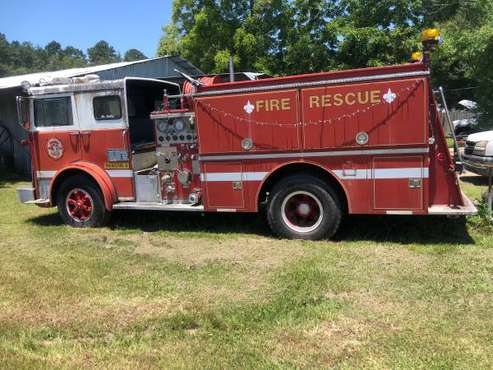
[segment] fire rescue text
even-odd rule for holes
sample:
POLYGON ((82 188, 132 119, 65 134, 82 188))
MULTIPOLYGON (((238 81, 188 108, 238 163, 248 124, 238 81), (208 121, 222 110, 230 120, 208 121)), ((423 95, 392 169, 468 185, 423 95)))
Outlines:
MULTIPOLYGON (((381 102, 381 90, 366 90, 368 91, 350 92, 344 94, 340 93, 309 96, 309 109, 330 107, 351 106, 357 104, 362 105, 373 104, 377 104, 381 102)), ((288 111, 292 109, 292 103, 290 98, 283 98, 279 99, 267 99, 257 100, 255 103, 255 112, 261 112, 288 111)))

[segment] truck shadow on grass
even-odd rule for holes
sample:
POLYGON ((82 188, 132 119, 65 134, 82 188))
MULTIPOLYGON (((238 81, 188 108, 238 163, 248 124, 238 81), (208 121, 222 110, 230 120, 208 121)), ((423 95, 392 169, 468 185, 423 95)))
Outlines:
MULTIPOLYGON (((347 216, 342 223, 340 228, 334 239, 335 242, 358 241, 392 242, 403 244, 474 244, 474 240, 470 236, 467 229, 467 220, 463 218, 452 219, 438 216, 347 216)), ((173 232, 192 232, 207 234, 243 234, 256 235, 275 238, 262 214, 220 214, 216 213, 204 214, 168 213, 158 212, 120 211, 113 214, 111 227, 117 229, 136 229, 148 232, 168 231, 173 232)))
POLYGON ((362 241, 387 242, 403 244, 474 244, 475 242, 468 232, 467 225, 467 219, 463 217, 454 219, 440 216, 350 216, 345 219, 339 231, 336 236, 339 241, 362 241))
MULTIPOLYGON (((468 232, 466 218, 450 219, 438 216, 415 216, 411 217, 401 216, 348 216, 344 220, 334 240, 339 243, 350 242, 384 242, 404 244, 475 244, 468 232)), ((236 236, 245 235, 256 235, 274 238, 265 220, 261 215, 253 214, 220 214, 172 213, 145 211, 115 211, 109 226, 113 230, 155 232, 195 233, 201 236, 212 237, 221 234, 236 236)), ((53 213, 28 220, 37 225, 51 226, 63 224, 57 213, 53 213)))

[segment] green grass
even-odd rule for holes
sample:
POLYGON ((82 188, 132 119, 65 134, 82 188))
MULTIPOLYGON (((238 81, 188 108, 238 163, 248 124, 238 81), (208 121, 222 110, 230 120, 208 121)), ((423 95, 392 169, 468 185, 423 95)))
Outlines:
MULTIPOLYGON (((109 228, 78 231, 62 225, 55 210, 19 205, 15 198, 15 189, 21 182, 4 176, 0 181, 0 357, 2 368, 285 368, 312 367, 369 368, 493 368, 493 228, 480 216, 464 219, 429 218, 351 217, 346 220, 335 242, 284 241, 273 238, 262 221, 250 215, 173 215, 157 213, 120 212, 115 214, 109 228)), ((469 195, 478 199, 486 185, 483 179, 468 177, 462 186, 469 195)))
POLYGON ((446 139, 448 148, 454 148, 455 145, 454 142, 453 138, 448 138, 446 139))

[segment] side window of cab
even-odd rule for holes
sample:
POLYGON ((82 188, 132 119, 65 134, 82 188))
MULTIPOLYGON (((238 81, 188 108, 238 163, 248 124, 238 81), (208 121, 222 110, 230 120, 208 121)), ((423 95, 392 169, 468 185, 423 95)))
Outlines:
POLYGON ((121 101, 120 96, 116 95, 109 95, 105 96, 100 96, 94 97, 93 101, 94 117, 97 121, 118 120, 122 118, 122 112, 121 101))
POLYGON ((35 99, 34 104, 35 127, 49 127, 72 126, 73 124, 71 97, 67 96, 68 97, 45 98, 39 99, 35 99))

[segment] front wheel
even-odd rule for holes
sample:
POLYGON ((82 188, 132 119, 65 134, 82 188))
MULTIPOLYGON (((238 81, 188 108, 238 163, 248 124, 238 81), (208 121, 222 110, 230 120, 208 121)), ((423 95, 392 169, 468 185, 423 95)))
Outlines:
POLYGON ((339 200, 327 184, 315 177, 298 175, 283 180, 274 187, 268 207, 267 216, 269 224, 274 233, 282 237, 293 239, 318 240, 326 237, 330 238, 334 236, 341 222, 342 212, 339 200))
POLYGON ((96 227, 103 226, 107 221, 109 217, 109 213, 105 208, 103 198, 98 186, 94 182, 83 176, 75 176, 69 178, 62 184, 58 193, 57 202, 58 211, 63 221, 67 224, 74 227, 96 227))

